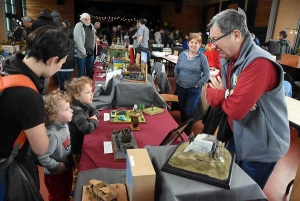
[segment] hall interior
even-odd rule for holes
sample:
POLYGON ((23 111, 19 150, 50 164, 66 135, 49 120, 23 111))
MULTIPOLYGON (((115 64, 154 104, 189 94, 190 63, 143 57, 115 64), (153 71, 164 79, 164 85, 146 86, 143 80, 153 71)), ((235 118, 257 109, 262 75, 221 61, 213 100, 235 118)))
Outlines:
MULTIPOLYGON (((220 0, 201 1, 193 0, 165 0, 161 1, 151 0, 144 0, 143 6, 153 7, 156 10, 159 5, 159 24, 168 23, 168 26, 177 28, 183 32, 186 32, 191 29, 204 32, 206 31, 206 25, 213 16, 221 9, 232 8, 237 9, 237 7, 246 8, 246 13, 248 17, 249 31, 254 32, 261 42, 267 41, 268 39, 277 37, 279 31, 286 28, 296 29, 299 25, 299 13, 300 7, 299 0, 233 0, 227 1, 221 0, 222 4, 220 6, 220 0), (199 2, 207 2, 200 5, 194 5, 199 2), (180 12, 175 11, 178 4, 180 12), (276 4, 278 7, 274 14, 274 8, 276 4)), ((273 201, 289 200, 289 196, 285 196, 285 191, 288 184, 295 176, 300 160, 299 152, 300 146, 300 141, 297 130, 291 127, 290 129, 291 141, 290 147, 288 152, 277 164, 264 190, 264 192, 269 200, 273 201)), ((69 19, 72 26, 78 22, 80 12, 94 7, 101 11, 101 6, 93 6, 92 3, 98 3, 107 4, 111 2, 115 10, 117 4, 123 5, 124 1, 118 0, 106 1, 108 0, 99 0, 95 2, 79 0, 46 0, 42 1, 32 0, 25 0, 25 10, 27 15, 36 20, 41 8, 46 7, 51 10, 56 9, 60 9, 63 19, 69 19)), ((0 1, 1 14, 0 15, 0 26, 5 27, 6 17, 4 5, 8 0, 0 1)), ((46 201, 48 193, 43 180, 42 168, 39 168, 40 175, 41 193, 46 201)), ((194 133, 201 133, 203 128, 202 120, 199 120, 194 124, 193 129, 194 133)), ((175 120, 180 124, 180 115, 179 111, 171 111, 170 113, 175 120)), ((3 28, 0 32, 0 41, 7 40, 7 34, 3 28)), ((168 77, 169 81, 172 87, 170 94, 174 94, 175 86, 174 78, 168 77)), ((288 32, 288 38, 292 43, 297 41, 294 33, 288 32)), ((51 79, 49 91, 55 90, 59 87, 51 79)), ((128 0, 127 3, 132 3, 129 5, 136 5, 141 1, 135 0, 128 0)), ((16 0, 17 4, 21 4, 21 0, 16 0)), ((17 11, 21 12, 22 8, 17 11)), ((98 17, 95 13, 93 16, 98 17)), ((9 14, 6 16, 13 16, 9 14)), ((137 11, 132 13, 138 13, 137 11)))

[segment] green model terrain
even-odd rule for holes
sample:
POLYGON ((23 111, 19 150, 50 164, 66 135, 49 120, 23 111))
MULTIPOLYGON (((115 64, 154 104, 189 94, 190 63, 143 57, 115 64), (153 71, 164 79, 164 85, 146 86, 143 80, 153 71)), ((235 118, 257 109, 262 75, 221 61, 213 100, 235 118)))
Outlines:
POLYGON ((220 156, 224 159, 224 162, 211 158, 210 153, 205 154, 203 153, 198 153, 190 151, 188 152, 184 152, 184 149, 188 146, 189 142, 185 142, 179 146, 172 156, 169 161, 169 165, 173 166, 174 167, 182 169, 196 173, 206 175, 217 179, 224 180, 228 179, 232 157, 228 150, 224 148, 221 148, 220 152, 220 156))

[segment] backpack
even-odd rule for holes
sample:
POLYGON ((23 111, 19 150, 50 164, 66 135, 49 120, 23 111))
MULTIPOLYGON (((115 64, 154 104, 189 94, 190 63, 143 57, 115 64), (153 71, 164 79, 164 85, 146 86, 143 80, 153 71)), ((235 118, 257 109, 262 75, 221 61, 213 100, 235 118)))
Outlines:
POLYGON ((279 40, 270 40, 269 42, 268 51, 271 54, 275 56, 279 56, 281 48, 281 44, 279 40))
MULTIPOLYGON (((26 136, 24 131, 22 130, 17 138, 14 143, 12 152, 8 158, 0 158, 0 201, 24 200, 37 201, 42 201, 43 199, 40 193, 37 185, 35 185, 34 180, 25 167, 24 167, 13 159, 17 156, 19 149, 21 149, 24 144, 26 140, 26 136)), ((0 98, 4 90, 11 87, 19 87, 19 86, 31 88, 37 91, 36 87, 32 81, 28 77, 24 75, 8 75, 0 74, 0 98)), ((31 154, 31 148, 30 151, 31 154)))

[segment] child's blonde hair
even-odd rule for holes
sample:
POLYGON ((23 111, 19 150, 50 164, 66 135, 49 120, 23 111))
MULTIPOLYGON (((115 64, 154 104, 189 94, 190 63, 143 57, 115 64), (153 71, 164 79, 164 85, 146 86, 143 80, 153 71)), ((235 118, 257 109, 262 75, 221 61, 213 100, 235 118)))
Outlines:
POLYGON ((56 90, 48 94, 44 97, 45 109, 46 115, 46 119, 45 124, 47 125, 50 123, 55 121, 56 117, 56 116, 59 111, 58 109, 62 101, 65 100, 66 102, 70 102, 71 101, 70 97, 66 94, 58 90, 56 90))
POLYGON ((76 99, 74 97, 75 94, 80 94, 85 86, 85 84, 88 84, 92 86, 92 80, 90 78, 82 76, 83 77, 77 78, 73 78, 69 84, 67 85, 67 89, 66 91, 68 95, 69 95, 72 100, 76 99))

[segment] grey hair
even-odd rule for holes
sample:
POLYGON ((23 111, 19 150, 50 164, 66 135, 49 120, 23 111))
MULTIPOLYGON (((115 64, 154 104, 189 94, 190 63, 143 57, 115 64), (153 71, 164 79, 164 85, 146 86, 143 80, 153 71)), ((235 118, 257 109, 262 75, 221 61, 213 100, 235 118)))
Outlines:
POLYGON ((91 16, 87 13, 82 13, 80 16, 80 20, 84 20, 87 16, 91 16))
POLYGON ((100 22, 96 22, 95 21, 94 26, 99 25, 100 25, 100 22))
POLYGON ((211 29, 212 26, 216 24, 220 28, 221 32, 225 34, 230 32, 231 31, 235 30, 239 30, 244 37, 249 34, 249 30, 248 29, 246 20, 246 16, 241 13, 240 13, 237 11, 232 9, 228 9, 219 13, 212 18, 207 26, 208 29, 211 29))

